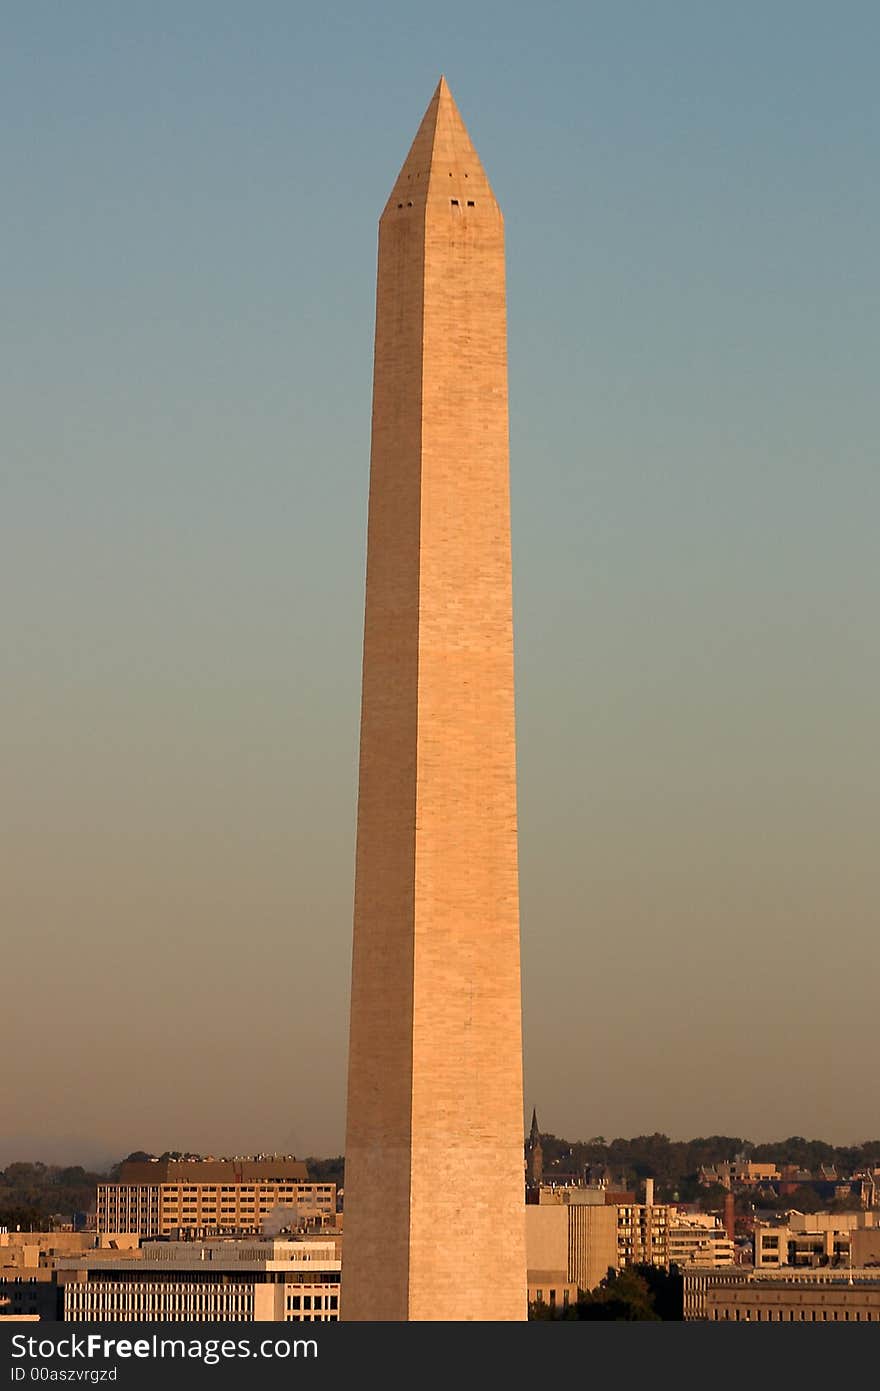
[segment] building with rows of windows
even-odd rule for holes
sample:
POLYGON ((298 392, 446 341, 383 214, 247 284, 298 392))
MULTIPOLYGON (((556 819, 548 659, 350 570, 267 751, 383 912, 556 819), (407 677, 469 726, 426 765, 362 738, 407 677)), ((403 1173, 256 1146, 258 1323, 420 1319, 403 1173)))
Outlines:
POLYGON ((116 1262, 90 1255, 57 1262, 57 1277, 65 1321, 335 1321, 339 1319, 341 1262, 337 1243, 332 1240, 260 1240, 165 1241, 144 1243, 137 1259, 121 1256, 116 1262))
POLYGON ((690 1267, 683 1270, 685 1320, 703 1320, 713 1322, 873 1322, 880 1323, 880 1269, 825 1268, 797 1270, 759 1271, 742 1267, 725 1270, 706 1270, 690 1267))
POLYGON ((733 1266, 735 1258, 735 1247, 722 1222, 715 1215, 702 1213, 685 1213, 671 1208, 668 1229, 668 1257, 670 1265, 674 1264, 681 1268, 688 1265, 696 1265, 712 1269, 733 1266))
POLYGON ((336 1184, 310 1182, 304 1162, 289 1158, 259 1158, 235 1160, 156 1160, 122 1163, 119 1180, 97 1185, 97 1228, 99 1233, 135 1233, 144 1239, 180 1233, 258 1233, 270 1226, 276 1232, 280 1226, 333 1226, 336 1209, 336 1184))

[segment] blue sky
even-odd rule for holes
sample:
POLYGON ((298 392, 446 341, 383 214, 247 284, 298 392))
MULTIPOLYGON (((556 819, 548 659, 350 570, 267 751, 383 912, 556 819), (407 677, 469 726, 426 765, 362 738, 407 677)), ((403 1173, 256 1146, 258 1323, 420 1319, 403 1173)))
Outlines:
POLYGON ((878 9, 872 4, 587 3, 303 6, 295 3, 51 4, 7 4, 0 22, 0 165, 3 169, 0 376, 3 835, 11 866, 2 895, 12 977, 42 981, 46 1056, 24 1059, 12 1085, 14 1159, 59 1150, 108 1156, 136 1147, 339 1149, 342 1138, 377 217, 441 71, 445 72, 505 213, 507 232, 527 1095, 545 1126, 569 1137, 647 1131, 866 1138, 877 948, 878 449, 878 9))

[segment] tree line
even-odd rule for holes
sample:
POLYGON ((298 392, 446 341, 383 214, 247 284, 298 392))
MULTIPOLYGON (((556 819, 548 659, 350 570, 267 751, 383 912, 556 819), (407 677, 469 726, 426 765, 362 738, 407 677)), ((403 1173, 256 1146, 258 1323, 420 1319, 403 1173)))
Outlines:
POLYGON ((545 1302, 533 1302, 529 1307, 529 1320, 598 1321, 678 1321, 683 1320, 683 1279, 674 1263, 668 1270, 647 1263, 620 1270, 609 1268, 606 1276, 595 1289, 588 1291, 579 1290, 577 1301, 562 1308, 552 1308, 545 1302))
MULTIPOLYGON (((546 1132, 541 1135, 545 1179, 552 1181, 554 1174, 588 1180, 602 1170, 610 1172, 613 1182, 634 1190, 648 1177, 655 1178, 657 1201, 693 1201, 708 1197, 698 1178, 700 1168, 744 1156, 756 1161, 792 1164, 815 1175, 821 1165, 834 1166, 841 1177, 864 1167, 880 1166, 880 1139, 849 1146, 834 1146, 824 1141, 796 1136, 757 1145, 742 1137, 712 1136, 677 1142, 662 1134, 607 1140, 601 1136, 575 1143, 546 1132)), ((40 1228, 57 1215, 69 1220, 75 1212, 87 1213, 94 1208, 96 1184, 119 1177, 119 1163, 105 1173, 91 1172, 80 1166, 47 1165, 37 1161, 19 1161, 0 1170, 0 1225, 40 1228)), ((344 1156, 327 1158, 309 1157, 305 1162, 312 1180, 344 1184, 344 1156)), ((181 1151, 166 1151, 159 1159, 191 1157, 181 1151)), ((131 1160, 155 1157, 140 1149, 125 1157, 131 1160)))
POLYGON ((0 1172, 0 1225, 11 1229, 43 1229, 56 1216, 69 1222, 75 1212, 87 1213, 95 1207, 96 1185, 106 1179, 107 1175, 89 1171, 80 1166, 47 1165, 36 1161, 11 1163, 0 1172))
POLYGON ((615 1183, 634 1189, 648 1177, 655 1178, 657 1200, 691 1201, 702 1195, 698 1171, 703 1167, 733 1160, 742 1156, 755 1161, 795 1165, 813 1174, 823 1165, 834 1165, 841 1176, 865 1167, 880 1166, 880 1139, 849 1146, 835 1146, 821 1140, 808 1140, 799 1136, 757 1145, 743 1137, 713 1136, 675 1142, 663 1133, 608 1141, 601 1135, 586 1141, 572 1142, 549 1133, 541 1135, 544 1179, 551 1182, 555 1173, 583 1179, 607 1169, 615 1183))

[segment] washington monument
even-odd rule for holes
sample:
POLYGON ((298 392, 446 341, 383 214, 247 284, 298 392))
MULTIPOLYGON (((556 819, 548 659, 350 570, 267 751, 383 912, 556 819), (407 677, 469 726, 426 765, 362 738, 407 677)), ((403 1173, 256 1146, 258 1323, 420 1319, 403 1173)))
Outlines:
POLYGON ((502 213, 445 80, 441 78, 380 219, 363 671, 346 1162, 342 1317, 347 1320, 518 1320, 526 1318, 522 1067, 504 254, 502 213))

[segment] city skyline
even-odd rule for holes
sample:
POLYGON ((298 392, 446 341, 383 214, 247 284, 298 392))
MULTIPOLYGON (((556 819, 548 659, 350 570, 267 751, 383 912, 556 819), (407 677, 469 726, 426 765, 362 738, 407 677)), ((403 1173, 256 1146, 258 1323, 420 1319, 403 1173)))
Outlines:
POLYGON ((230 5, 108 17, 89 4, 68 15, 17 14, 9 24, 0 144, 10 174, 2 512, 6 640, 2 659, 3 887, 5 1027, 18 1052, 4 1084, 1 1158, 106 1162, 136 1148, 341 1153, 345 1076, 376 190, 403 153, 400 131, 445 68, 504 205, 508 228, 526 1113, 571 1139, 653 1132, 869 1139, 876 923, 877 502, 874 366, 877 356, 874 9, 747 5, 729 16, 561 5, 536 34, 524 8, 451 8, 412 31, 403 20, 375 33, 355 8, 307 21, 271 2, 252 25, 230 5))

